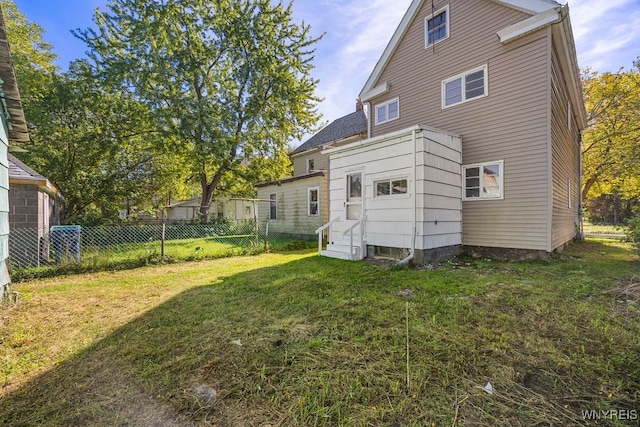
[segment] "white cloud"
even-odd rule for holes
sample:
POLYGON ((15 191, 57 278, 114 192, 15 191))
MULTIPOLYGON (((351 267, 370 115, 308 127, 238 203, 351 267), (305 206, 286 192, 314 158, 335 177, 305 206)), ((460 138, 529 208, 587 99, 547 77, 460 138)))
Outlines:
MULTIPOLYGON (((311 25, 314 34, 327 33, 317 47, 314 75, 320 80, 317 94, 324 99, 318 108, 324 115, 324 121, 331 121, 355 110, 355 100, 409 6, 412 0, 319 0, 314 1, 298 0, 294 5, 296 17, 311 25)), ((590 67, 598 71, 616 71, 621 67, 630 68, 633 61, 640 53, 640 0, 569 0, 569 7, 580 67, 590 67)), ((565 5, 568 0, 559 0, 565 5)))
POLYGON ((317 47, 314 75, 320 80, 317 94, 324 99, 319 107, 326 120, 330 121, 354 111, 356 99, 361 89, 387 44, 409 5, 412 0, 398 0, 391 2, 384 0, 321 0, 304 4, 300 1, 294 4, 297 16, 312 26, 314 34, 327 33, 317 47))
POLYGON ((632 62, 640 53, 637 48, 640 44, 640 5, 638 0, 573 0, 569 2, 570 13, 580 67, 590 67, 597 71, 617 71, 620 67, 631 68, 632 62))

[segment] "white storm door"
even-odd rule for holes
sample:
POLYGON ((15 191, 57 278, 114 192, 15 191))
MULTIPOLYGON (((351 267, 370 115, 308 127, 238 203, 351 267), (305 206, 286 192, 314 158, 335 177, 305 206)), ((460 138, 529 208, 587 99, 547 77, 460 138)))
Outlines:
POLYGON ((347 194, 345 206, 346 208, 346 220, 359 220, 362 215, 363 186, 362 185, 362 172, 358 172, 354 173, 346 174, 347 188, 347 194))

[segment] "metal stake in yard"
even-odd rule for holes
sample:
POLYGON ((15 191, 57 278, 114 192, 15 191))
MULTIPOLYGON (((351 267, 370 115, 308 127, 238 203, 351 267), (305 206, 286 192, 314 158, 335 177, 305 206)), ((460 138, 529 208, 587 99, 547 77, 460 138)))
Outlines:
POLYGON ((410 362, 409 349, 409 310, 408 301, 406 301, 406 313, 405 317, 406 321, 406 361, 407 383, 407 391, 410 392, 410 377, 409 366, 410 362))

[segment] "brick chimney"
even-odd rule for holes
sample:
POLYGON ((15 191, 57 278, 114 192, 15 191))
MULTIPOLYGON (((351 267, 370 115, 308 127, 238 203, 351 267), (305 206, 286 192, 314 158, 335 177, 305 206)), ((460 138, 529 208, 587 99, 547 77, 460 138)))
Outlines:
POLYGON ((356 101, 356 111, 363 111, 364 107, 363 104, 359 98, 356 101))

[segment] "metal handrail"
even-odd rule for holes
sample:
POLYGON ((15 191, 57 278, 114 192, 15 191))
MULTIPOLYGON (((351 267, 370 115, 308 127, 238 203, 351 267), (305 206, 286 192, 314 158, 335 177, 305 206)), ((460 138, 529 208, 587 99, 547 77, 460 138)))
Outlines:
POLYGON ((339 216, 333 218, 327 223, 315 230, 315 234, 318 234, 318 248, 319 254, 322 250, 322 239, 323 235, 322 233, 325 229, 329 228, 328 236, 329 235, 330 237, 331 233, 330 226, 331 228, 332 224, 340 220, 339 216))
POLYGON ((343 236, 349 234, 349 254, 350 260, 354 260, 353 249, 353 231, 357 226, 361 226, 360 241, 360 246, 359 244, 361 254, 363 253, 364 235, 364 229, 363 224, 366 218, 367 217, 361 217, 358 221, 351 225, 348 229, 344 231, 343 236))

